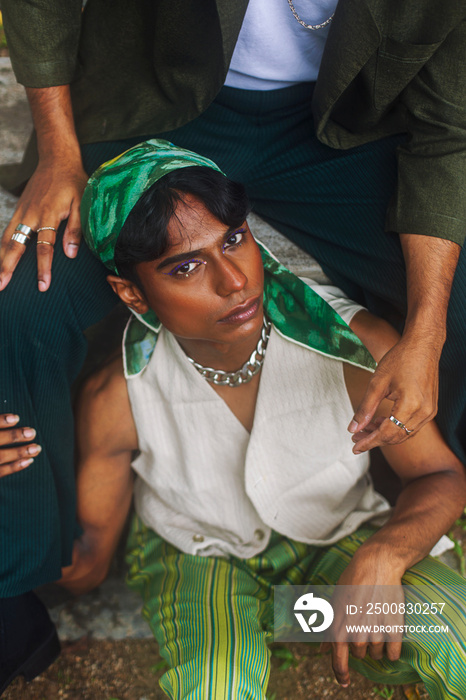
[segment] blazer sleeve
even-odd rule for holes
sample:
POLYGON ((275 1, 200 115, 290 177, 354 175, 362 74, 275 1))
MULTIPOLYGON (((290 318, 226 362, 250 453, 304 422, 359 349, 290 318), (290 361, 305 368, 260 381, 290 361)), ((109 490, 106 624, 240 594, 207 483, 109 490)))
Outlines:
POLYGON ((2 0, 1 6, 7 43, 14 72, 18 81, 26 87, 38 88, 69 84, 75 76, 76 69, 82 10, 82 0, 2 0))
POLYGON ((466 198, 465 194, 466 176, 466 20, 463 20, 445 39, 430 59, 400 95, 406 111, 408 140, 398 148, 398 182, 396 192, 387 214, 387 230, 408 233, 426 234, 451 240, 461 245, 466 235, 466 198))

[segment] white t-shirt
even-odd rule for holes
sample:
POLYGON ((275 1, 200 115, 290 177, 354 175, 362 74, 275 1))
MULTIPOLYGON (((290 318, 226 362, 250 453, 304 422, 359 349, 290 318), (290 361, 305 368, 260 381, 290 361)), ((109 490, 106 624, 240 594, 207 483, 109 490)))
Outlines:
MULTIPOLYGON (((324 48, 330 25, 314 31, 302 27, 294 17, 287 0, 250 0, 229 69, 225 84, 230 87, 255 90, 272 90, 303 82, 316 81, 324 48)), ((307 24, 319 24, 328 19, 335 10, 338 0, 294 0, 293 4, 300 18, 307 24)))

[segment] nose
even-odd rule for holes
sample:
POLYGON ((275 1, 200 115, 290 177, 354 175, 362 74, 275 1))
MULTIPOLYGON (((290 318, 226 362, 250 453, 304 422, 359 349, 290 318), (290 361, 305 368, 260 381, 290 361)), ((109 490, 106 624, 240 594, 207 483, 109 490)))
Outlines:
POLYGON ((222 255, 217 268, 217 293, 221 296, 226 296, 242 290, 246 286, 248 279, 246 275, 238 264, 226 255, 222 255))

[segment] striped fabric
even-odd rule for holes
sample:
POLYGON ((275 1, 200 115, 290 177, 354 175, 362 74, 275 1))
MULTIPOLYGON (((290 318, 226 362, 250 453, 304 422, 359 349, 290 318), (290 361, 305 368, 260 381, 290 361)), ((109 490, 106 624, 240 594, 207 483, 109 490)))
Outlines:
MULTIPOLYGON (((357 549, 375 531, 369 527, 362 528, 329 548, 320 548, 301 544, 274 533, 267 549, 261 554, 247 560, 203 557, 184 554, 164 541, 135 517, 128 541, 129 586, 143 596, 143 616, 148 620, 160 648, 160 653, 170 666, 159 682, 163 690, 170 698, 180 700, 265 700, 270 668, 269 642, 273 640, 273 585, 334 584, 357 549)), ((438 624, 447 624, 456 630, 456 636, 436 635, 426 638, 418 635, 404 641, 399 662, 350 659, 351 666, 375 682, 393 684, 423 681, 432 700, 463 700, 466 696, 466 588, 462 577, 429 556, 407 572, 402 583, 423 587, 418 602, 439 600, 438 586, 446 587, 453 614, 440 619, 438 624)), ((406 615, 405 624, 425 624, 422 615, 406 615)))

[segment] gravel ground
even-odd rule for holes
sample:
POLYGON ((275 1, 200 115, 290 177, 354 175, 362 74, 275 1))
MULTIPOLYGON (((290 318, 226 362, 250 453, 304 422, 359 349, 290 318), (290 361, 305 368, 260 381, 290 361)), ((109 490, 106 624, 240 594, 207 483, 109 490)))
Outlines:
MULTIPOLYGON (((166 697, 159 687, 158 680, 163 673, 164 662, 158 655, 155 641, 145 640, 129 640, 116 642, 91 640, 83 637, 80 641, 65 644, 60 658, 42 675, 29 684, 24 683, 23 679, 16 679, 3 696, 4 700, 50 700, 54 699, 79 700, 162 700, 166 697)), ((374 698, 392 700, 429 700, 421 685, 409 688, 377 686, 353 672, 350 688, 342 689, 332 679, 329 658, 323 656, 306 644, 288 644, 283 646, 273 645, 274 651, 285 648, 292 651, 295 659, 293 666, 285 670, 279 670, 284 661, 276 655, 272 657, 272 672, 267 696, 269 700, 368 700, 374 698)))

